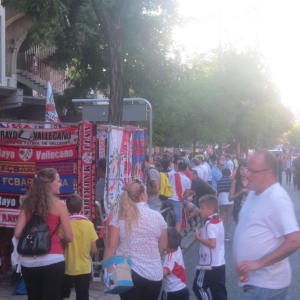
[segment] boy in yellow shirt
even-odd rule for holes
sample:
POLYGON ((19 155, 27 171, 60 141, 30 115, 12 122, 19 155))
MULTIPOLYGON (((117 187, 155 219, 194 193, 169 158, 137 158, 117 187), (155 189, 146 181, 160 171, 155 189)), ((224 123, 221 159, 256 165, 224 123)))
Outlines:
POLYGON ((62 299, 69 299, 71 292, 71 288, 74 283, 76 294, 76 300, 89 300, 89 289, 91 273, 91 255, 95 254, 97 250, 96 245, 96 241, 98 237, 95 231, 93 223, 88 220, 85 216, 81 214, 83 207, 83 202, 81 197, 76 194, 70 194, 66 200, 66 205, 70 214, 69 218, 74 236, 73 241, 67 245, 64 251, 66 269, 62 288, 62 299))

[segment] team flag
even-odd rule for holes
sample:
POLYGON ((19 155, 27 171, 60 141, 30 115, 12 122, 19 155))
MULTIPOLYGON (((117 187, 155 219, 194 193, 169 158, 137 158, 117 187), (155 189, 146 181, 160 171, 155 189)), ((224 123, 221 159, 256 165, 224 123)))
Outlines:
MULTIPOLYGON (((53 95, 52 88, 50 81, 48 81, 47 88, 47 94, 46 105, 45 122, 60 122, 55 106, 53 95)), ((44 128, 50 128, 51 126, 47 124, 45 124, 44 128)))

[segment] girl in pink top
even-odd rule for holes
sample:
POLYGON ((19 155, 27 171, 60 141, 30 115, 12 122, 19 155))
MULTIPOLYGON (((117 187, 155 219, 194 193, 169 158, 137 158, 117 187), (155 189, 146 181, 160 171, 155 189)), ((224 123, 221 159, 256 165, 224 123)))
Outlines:
MULTIPOLYGON (((64 233, 64 242, 68 243, 72 241, 73 235, 68 216, 68 212, 65 204, 56 197, 61 186, 59 175, 55 169, 47 168, 40 171, 34 178, 28 192, 23 201, 14 233, 14 236, 18 239, 21 235, 23 229, 33 214, 37 214, 46 221, 49 226, 50 232, 52 234, 60 221, 64 233)), ((58 229, 51 238, 51 248, 49 253, 45 255, 37 257, 28 257, 22 256, 20 260, 22 273, 26 286, 29 300, 61 300, 60 294, 65 268, 64 256, 60 244, 60 240, 58 236, 58 229)))

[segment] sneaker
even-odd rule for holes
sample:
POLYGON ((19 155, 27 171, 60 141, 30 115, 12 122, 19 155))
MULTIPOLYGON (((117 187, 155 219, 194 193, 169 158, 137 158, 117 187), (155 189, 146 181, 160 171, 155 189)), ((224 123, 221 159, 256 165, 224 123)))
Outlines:
POLYGON ((225 237, 225 241, 230 241, 231 239, 231 235, 229 234, 228 233, 225 237))

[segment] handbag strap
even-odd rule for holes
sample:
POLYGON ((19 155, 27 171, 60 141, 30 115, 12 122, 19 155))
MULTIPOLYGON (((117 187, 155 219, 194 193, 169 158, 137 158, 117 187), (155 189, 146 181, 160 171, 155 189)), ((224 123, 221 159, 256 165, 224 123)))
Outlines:
POLYGON ((129 252, 129 248, 128 239, 129 241, 128 233, 126 228, 126 224, 125 226, 125 243, 124 254, 123 254, 125 259, 127 260, 127 259, 129 252))
POLYGON ((57 230, 60 225, 60 221, 59 220, 55 228, 50 237, 51 237, 52 240, 52 237, 57 230))

